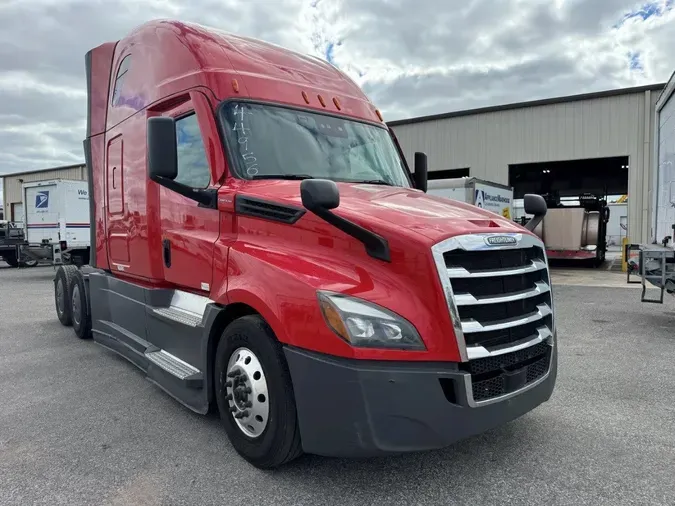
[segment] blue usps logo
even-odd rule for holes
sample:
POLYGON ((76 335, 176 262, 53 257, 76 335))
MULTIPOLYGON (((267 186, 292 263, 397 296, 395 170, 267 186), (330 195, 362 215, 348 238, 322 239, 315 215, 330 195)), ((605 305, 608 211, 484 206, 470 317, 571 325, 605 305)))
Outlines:
POLYGON ((39 191, 36 195, 35 204, 35 208, 38 209, 44 209, 48 208, 49 202, 49 191, 39 191))

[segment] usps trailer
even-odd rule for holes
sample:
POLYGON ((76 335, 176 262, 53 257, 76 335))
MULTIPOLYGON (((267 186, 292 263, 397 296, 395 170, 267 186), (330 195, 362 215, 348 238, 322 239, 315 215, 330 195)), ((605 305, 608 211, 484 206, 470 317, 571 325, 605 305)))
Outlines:
POLYGON ((512 219, 513 213, 513 188, 508 186, 484 180, 474 177, 464 177, 447 179, 429 180, 427 193, 465 202, 498 214, 508 219, 512 219))
POLYGON ((25 213, 24 226, 25 238, 24 255, 39 260, 51 260, 54 264, 71 263, 82 265, 89 261, 90 249, 90 219, 88 185, 86 181, 56 179, 47 181, 26 183, 22 185, 23 201, 25 213))

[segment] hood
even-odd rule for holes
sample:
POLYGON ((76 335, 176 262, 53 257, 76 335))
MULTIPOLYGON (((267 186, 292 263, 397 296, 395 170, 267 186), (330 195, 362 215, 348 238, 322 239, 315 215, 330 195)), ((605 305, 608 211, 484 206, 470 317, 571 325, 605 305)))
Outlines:
MULTIPOLYGON (((375 222, 401 227, 417 233, 435 242, 451 236, 468 233, 485 232, 527 232, 524 228, 510 220, 496 214, 466 203, 426 194, 418 190, 378 185, 351 183, 337 183, 340 193, 340 205, 334 212, 362 223, 375 222)), ((247 194, 295 205, 302 206, 298 181, 255 181, 242 184, 241 190, 247 194)))

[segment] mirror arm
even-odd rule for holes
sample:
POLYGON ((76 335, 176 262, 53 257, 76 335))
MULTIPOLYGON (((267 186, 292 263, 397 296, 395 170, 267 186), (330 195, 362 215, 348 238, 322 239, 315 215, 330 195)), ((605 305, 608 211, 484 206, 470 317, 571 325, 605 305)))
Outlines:
POLYGON ((183 196, 198 202, 200 207, 215 209, 217 209, 217 190, 213 188, 200 189, 191 187, 162 176, 156 176, 151 179, 161 185, 183 196))
POLYGON ((525 228, 530 231, 534 231, 534 230, 544 218, 544 215, 535 215, 532 219, 525 224, 525 228))
POLYGON ((360 241, 365 245, 366 251, 371 257, 382 260, 387 262, 391 262, 390 251, 388 241, 379 235, 372 232, 348 220, 333 213, 330 210, 320 207, 309 210, 313 213, 335 227, 360 241))

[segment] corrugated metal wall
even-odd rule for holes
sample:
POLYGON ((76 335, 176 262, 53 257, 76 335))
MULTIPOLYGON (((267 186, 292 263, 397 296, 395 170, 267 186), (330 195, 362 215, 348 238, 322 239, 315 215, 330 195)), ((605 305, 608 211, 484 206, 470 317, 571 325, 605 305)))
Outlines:
POLYGON ((46 170, 37 172, 19 173, 8 175, 3 177, 3 197, 6 219, 14 218, 11 216, 12 204, 22 203, 21 189, 22 185, 21 179, 24 183, 31 182, 38 182, 52 179, 87 180, 86 166, 83 164, 74 166, 57 168, 50 170, 46 170))
POLYGON ((617 156, 629 156, 628 221, 629 238, 633 241, 648 241, 650 217, 650 161, 654 136, 653 119, 658 92, 647 91, 635 93, 499 111, 393 126, 407 159, 412 165, 414 151, 425 151, 429 157, 429 171, 470 167, 471 175, 508 185, 508 165, 513 164, 617 156))

